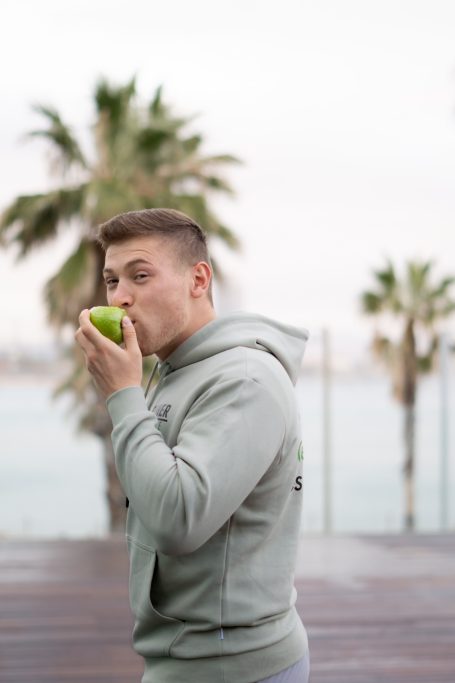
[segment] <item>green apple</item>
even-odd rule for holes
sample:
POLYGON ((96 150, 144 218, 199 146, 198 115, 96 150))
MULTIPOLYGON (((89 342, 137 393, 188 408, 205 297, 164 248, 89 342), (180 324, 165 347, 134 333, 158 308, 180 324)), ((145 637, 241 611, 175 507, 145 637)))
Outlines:
POLYGON ((90 319, 92 323, 102 334, 110 339, 117 344, 123 343, 123 335, 121 325, 121 321, 127 313, 124 309, 114 306, 97 306, 90 309, 90 319))

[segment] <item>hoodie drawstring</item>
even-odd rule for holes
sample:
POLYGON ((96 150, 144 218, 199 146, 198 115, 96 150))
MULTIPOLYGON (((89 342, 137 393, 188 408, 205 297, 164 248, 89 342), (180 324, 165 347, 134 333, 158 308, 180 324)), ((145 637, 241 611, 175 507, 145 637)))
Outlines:
POLYGON ((160 365, 159 361, 156 361, 152 372, 147 382, 146 388, 145 391, 145 396, 146 398, 155 375, 158 369, 159 363, 160 365))

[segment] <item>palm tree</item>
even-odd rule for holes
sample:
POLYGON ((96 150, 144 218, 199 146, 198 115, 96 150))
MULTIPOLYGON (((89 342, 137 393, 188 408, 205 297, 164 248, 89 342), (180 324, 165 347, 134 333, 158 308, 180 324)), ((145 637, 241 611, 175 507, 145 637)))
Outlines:
POLYGON ((361 298, 363 312, 369 315, 378 316, 382 314, 388 315, 399 324, 402 331, 397 342, 377 330, 374 337, 372 346, 374 354, 385 362, 392 378, 393 396, 404 406, 404 442, 405 454, 403 468, 404 506, 404 525, 407 530, 413 530, 415 522, 414 497, 415 442, 415 409, 419 374, 429 372, 432 368, 437 354, 438 342, 437 324, 448 317, 455 309, 455 302, 450 296, 450 289, 455 281, 455 277, 446 277, 435 284, 431 281, 432 262, 407 262, 404 277, 399 278, 393 265, 389 260, 385 267, 374 272, 376 288, 362 293, 361 298))
MULTIPOLYGON (((238 246, 238 239, 217 217, 208 204, 213 193, 232 193, 232 189, 217 170, 239 160, 230 155, 204 156, 201 151, 202 135, 186 132, 191 119, 176 116, 163 100, 161 87, 157 88, 148 104, 142 106, 137 101, 135 79, 123 86, 116 87, 103 80, 96 85, 94 96, 96 119, 91 131, 92 147, 87 153, 55 108, 40 105, 34 108, 44 121, 43 127, 28 134, 48 141, 53 154, 51 171, 57 178, 56 188, 41 194, 18 196, 5 210, 0 219, 0 243, 6 247, 16 245, 18 258, 24 258, 37 247, 57 238, 61 230, 78 228, 77 247, 45 285, 45 298, 50 323, 58 330, 69 326, 75 329, 81 309, 105 303, 105 288, 102 276, 104 253, 95 240, 96 227, 113 215, 124 211, 165 206, 181 210, 203 225, 210 238, 218 238, 233 249, 238 246)), ((110 439, 109 419, 85 369, 79 349, 74 345, 68 350, 73 370, 56 392, 71 391, 77 406, 84 406, 80 426, 98 435, 104 442, 108 484, 107 493, 112 529, 117 529, 123 522, 124 497, 116 476, 110 439)))

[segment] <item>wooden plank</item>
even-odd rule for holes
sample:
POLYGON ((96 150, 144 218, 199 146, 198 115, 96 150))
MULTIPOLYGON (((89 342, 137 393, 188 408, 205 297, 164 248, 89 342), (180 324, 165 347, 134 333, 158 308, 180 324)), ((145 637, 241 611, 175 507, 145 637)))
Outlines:
POLYGON ((340 566, 345 562, 345 567, 319 567, 325 579, 316 579, 317 571, 313 569, 297 583, 299 612, 309 631, 312 672, 310 683, 455 683, 455 536, 443 535, 363 536, 354 543, 352 538, 317 539, 314 546, 308 541, 306 552, 333 559, 339 552, 340 566), (382 557, 387 564, 366 564, 364 555, 369 550, 375 561, 382 557), (362 569, 358 571, 352 557, 345 559, 344 554, 356 552, 362 569))
POLYGON ((73 683, 123 683, 140 680, 143 667, 140 659, 131 648, 132 617, 129 610, 127 590, 128 564, 123 537, 97 541, 60 541, 38 542, 6 541, 0 544, 0 683, 54 683, 66 681, 73 683))
MULTIPOLYGON (((322 564, 300 571, 296 583, 298 591, 298 609, 310 635, 312 683, 455 683, 455 574, 452 570, 455 556, 455 536, 447 535, 312 538, 304 540, 305 552, 314 556, 339 558, 340 562, 329 571, 322 564), (355 570, 355 562, 348 563, 355 548, 357 552, 371 554, 373 558, 387 558, 388 567, 367 566, 362 555, 361 571, 355 570)), ((129 610, 127 590, 128 561, 123 536, 100 540, 74 541, 33 541, 5 540, 0 543, 0 683, 139 683, 143 664, 131 647, 132 618, 129 610)))

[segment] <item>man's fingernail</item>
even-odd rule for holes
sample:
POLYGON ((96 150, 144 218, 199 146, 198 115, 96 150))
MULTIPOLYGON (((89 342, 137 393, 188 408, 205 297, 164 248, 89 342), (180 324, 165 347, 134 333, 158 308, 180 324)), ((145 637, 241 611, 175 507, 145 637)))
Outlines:
POLYGON ((125 326, 130 326, 133 324, 128 316, 124 316, 122 319, 122 325, 125 326))

